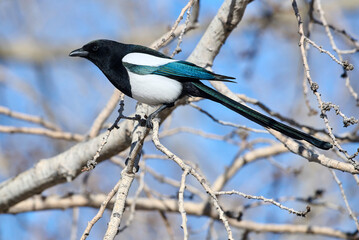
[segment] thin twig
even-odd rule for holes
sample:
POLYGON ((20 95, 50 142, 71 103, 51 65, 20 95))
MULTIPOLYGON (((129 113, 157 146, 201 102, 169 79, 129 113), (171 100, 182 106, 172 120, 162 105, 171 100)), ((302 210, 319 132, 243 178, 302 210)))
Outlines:
POLYGON ((89 235, 91 230, 94 225, 102 216, 107 206, 107 205, 113 197, 118 190, 121 184, 121 180, 119 180, 112 190, 107 194, 106 198, 101 205, 101 206, 94 218, 89 222, 81 238, 81 240, 85 240, 89 235))
POLYGON ((354 69, 353 65, 347 63, 347 62, 339 60, 332 54, 331 55, 330 51, 323 49, 323 47, 318 45, 313 41, 307 37, 305 35, 304 37, 305 41, 312 45, 314 48, 318 49, 320 53, 324 53, 326 54, 338 64, 342 66, 344 68, 349 71, 354 69))
MULTIPOLYGON (((174 33, 178 26, 178 25, 183 18, 184 15, 187 10, 190 9, 196 0, 190 0, 182 10, 174 24, 169 32, 164 35, 158 43, 152 44, 152 46, 154 49, 158 49, 160 48, 168 42, 169 40, 174 38, 174 33)), ((186 25, 184 25, 183 29, 187 28, 186 27, 186 25)), ((181 29, 180 34, 182 31, 181 29)))
MULTIPOLYGON (((165 183, 175 187, 178 188, 181 186, 181 182, 178 181, 162 175, 158 173, 151 168, 147 166, 145 170, 161 183, 165 183)), ((207 199, 205 194, 203 194, 200 190, 193 186, 187 184, 186 186, 186 190, 191 193, 198 196, 202 199, 204 200, 207 199)), ((143 155, 143 158, 146 158, 146 155, 143 155)), ((167 159, 169 158, 167 156, 163 156, 167 159)), ((142 167, 142 164, 140 164, 140 167, 142 167)))
MULTIPOLYGON (((330 30, 330 27, 326 20, 325 15, 324 17, 324 12, 321 6, 321 2, 322 1, 318 0, 316 1, 317 5, 317 9, 320 16, 321 22, 324 27, 328 37, 333 50, 338 54, 339 59, 343 64, 344 73, 342 75, 343 78, 345 78, 345 84, 349 91, 356 101, 357 105, 359 105, 359 100, 358 95, 354 90, 350 83, 350 79, 348 73, 347 75, 347 71, 350 71, 354 69, 353 65, 348 63, 348 61, 343 61, 342 52, 343 51, 339 50, 334 40, 334 38, 330 30)), ((355 41, 356 46, 358 51, 359 47, 359 46, 357 41, 355 41)))
POLYGON ((233 190, 231 191, 225 191, 215 192, 216 195, 230 195, 234 194, 239 195, 245 198, 249 199, 253 199, 260 200, 266 203, 270 203, 280 208, 281 209, 288 211, 290 213, 298 215, 296 216, 306 217, 307 213, 311 212, 310 211, 310 207, 308 206, 307 206, 305 211, 298 211, 291 208, 289 208, 276 201, 273 199, 269 199, 262 196, 257 196, 245 194, 241 192, 233 190))
POLYGON ((344 201, 348 212, 350 216, 354 221, 358 232, 359 232, 359 224, 358 220, 354 214, 350 206, 348 201, 343 187, 341 182, 337 176, 334 170, 330 170, 331 174, 332 174, 334 179, 338 185, 340 189, 342 197, 344 201))
POLYGON ((224 135, 220 135, 209 133, 206 132, 199 129, 192 128, 188 127, 178 127, 173 129, 165 130, 161 131, 160 135, 160 139, 171 136, 173 136, 179 133, 188 133, 200 136, 207 139, 210 139, 222 141, 235 145, 238 145, 238 141, 236 141, 232 138, 236 135, 237 130, 232 131, 229 133, 224 135))
POLYGON ((171 59, 172 58, 181 51, 180 45, 182 42, 183 37, 185 33, 190 22, 191 10, 192 6, 196 0, 192 0, 187 4, 191 4, 191 5, 187 10, 187 16, 184 25, 183 29, 181 31, 180 35, 178 37, 178 41, 175 49, 171 55, 171 59))
POLYGON ((110 128, 109 127, 104 137, 103 136, 103 140, 99 146, 95 154, 92 158, 88 160, 86 166, 81 170, 84 171, 89 171, 95 168, 97 164, 97 160, 100 156, 100 154, 103 148, 107 143, 107 142, 112 130, 116 128, 120 128, 118 126, 119 121, 122 119, 132 120, 139 121, 140 125, 142 120, 142 119, 139 115, 135 115, 135 117, 128 117, 123 115, 124 107, 124 101, 123 98, 120 102, 120 107, 118 111, 119 114, 117 118, 110 128))
POLYGON ((229 126, 242 129, 245 130, 254 132, 259 133, 268 133, 267 131, 263 130, 256 129, 243 126, 229 122, 223 121, 216 118, 208 112, 204 110, 198 106, 192 103, 189 103, 190 106, 198 110, 203 113, 209 117, 214 121, 220 124, 225 126, 229 126))
POLYGON ((90 129, 89 133, 89 137, 92 138, 98 135, 103 125, 107 118, 108 118, 115 108, 120 99, 122 99, 123 101, 124 95, 124 94, 120 92, 116 89, 114 89, 114 91, 111 97, 104 108, 102 110, 98 115, 94 121, 91 128, 90 129))

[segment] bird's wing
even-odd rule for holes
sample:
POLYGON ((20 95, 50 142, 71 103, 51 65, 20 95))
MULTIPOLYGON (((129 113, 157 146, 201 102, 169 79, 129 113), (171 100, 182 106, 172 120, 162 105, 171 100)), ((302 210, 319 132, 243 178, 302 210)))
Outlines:
POLYGON ((194 64, 186 61, 175 61, 157 67, 151 74, 155 74, 167 77, 181 81, 190 81, 207 80, 220 81, 231 82, 235 82, 228 79, 235 79, 235 78, 227 76, 216 74, 194 64))
POLYGON ((159 75, 174 79, 181 82, 204 80, 222 81, 229 82, 234 82, 228 79, 235 79, 232 77, 216 74, 194 64, 186 61, 178 61, 173 59, 169 59, 142 53, 131 53, 125 56, 122 61, 123 64, 127 70, 140 75, 152 74, 159 75))

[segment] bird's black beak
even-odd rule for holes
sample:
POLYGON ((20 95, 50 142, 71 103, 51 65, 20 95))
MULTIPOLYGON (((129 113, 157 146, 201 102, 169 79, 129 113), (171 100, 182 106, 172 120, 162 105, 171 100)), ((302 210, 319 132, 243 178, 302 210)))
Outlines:
POLYGON ((82 48, 78 48, 80 49, 77 49, 73 51, 68 55, 71 57, 87 57, 89 53, 89 52, 82 49, 82 48))

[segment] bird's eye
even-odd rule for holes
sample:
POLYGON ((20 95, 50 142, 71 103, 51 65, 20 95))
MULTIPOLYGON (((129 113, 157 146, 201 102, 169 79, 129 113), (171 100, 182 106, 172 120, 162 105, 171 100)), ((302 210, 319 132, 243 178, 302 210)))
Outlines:
POLYGON ((99 49, 99 46, 98 45, 95 45, 92 47, 92 51, 95 52, 99 49))

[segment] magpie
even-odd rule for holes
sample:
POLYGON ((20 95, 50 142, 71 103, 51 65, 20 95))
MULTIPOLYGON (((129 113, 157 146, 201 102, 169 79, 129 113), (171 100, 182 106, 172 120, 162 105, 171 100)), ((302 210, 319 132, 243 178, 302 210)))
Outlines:
POLYGON ((321 149, 327 150, 332 148, 332 144, 318 139, 308 134, 281 123, 250 108, 226 96, 202 83, 201 80, 232 82, 233 77, 218 74, 214 73, 187 61, 175 60, 157 51, 147 47, 138 45, 120 43, 115 41, 100 39, 88 43, 82 47, 71 52, 68 56, 75 57, 81 57, 87 59, 96 65, 116 88, 128 96, 135 99, 140 102, 151 105, 161 105, 157 110, 148 116, 146 123, 147 127, 151 127, 152 119, 160 112, 166 108, 174 106, 174 102, 184 96, 192 96, 205 98, 219 103, 258 124, 264 127, 276 130, 289 137, 299 140, 304 140, 321 149))

